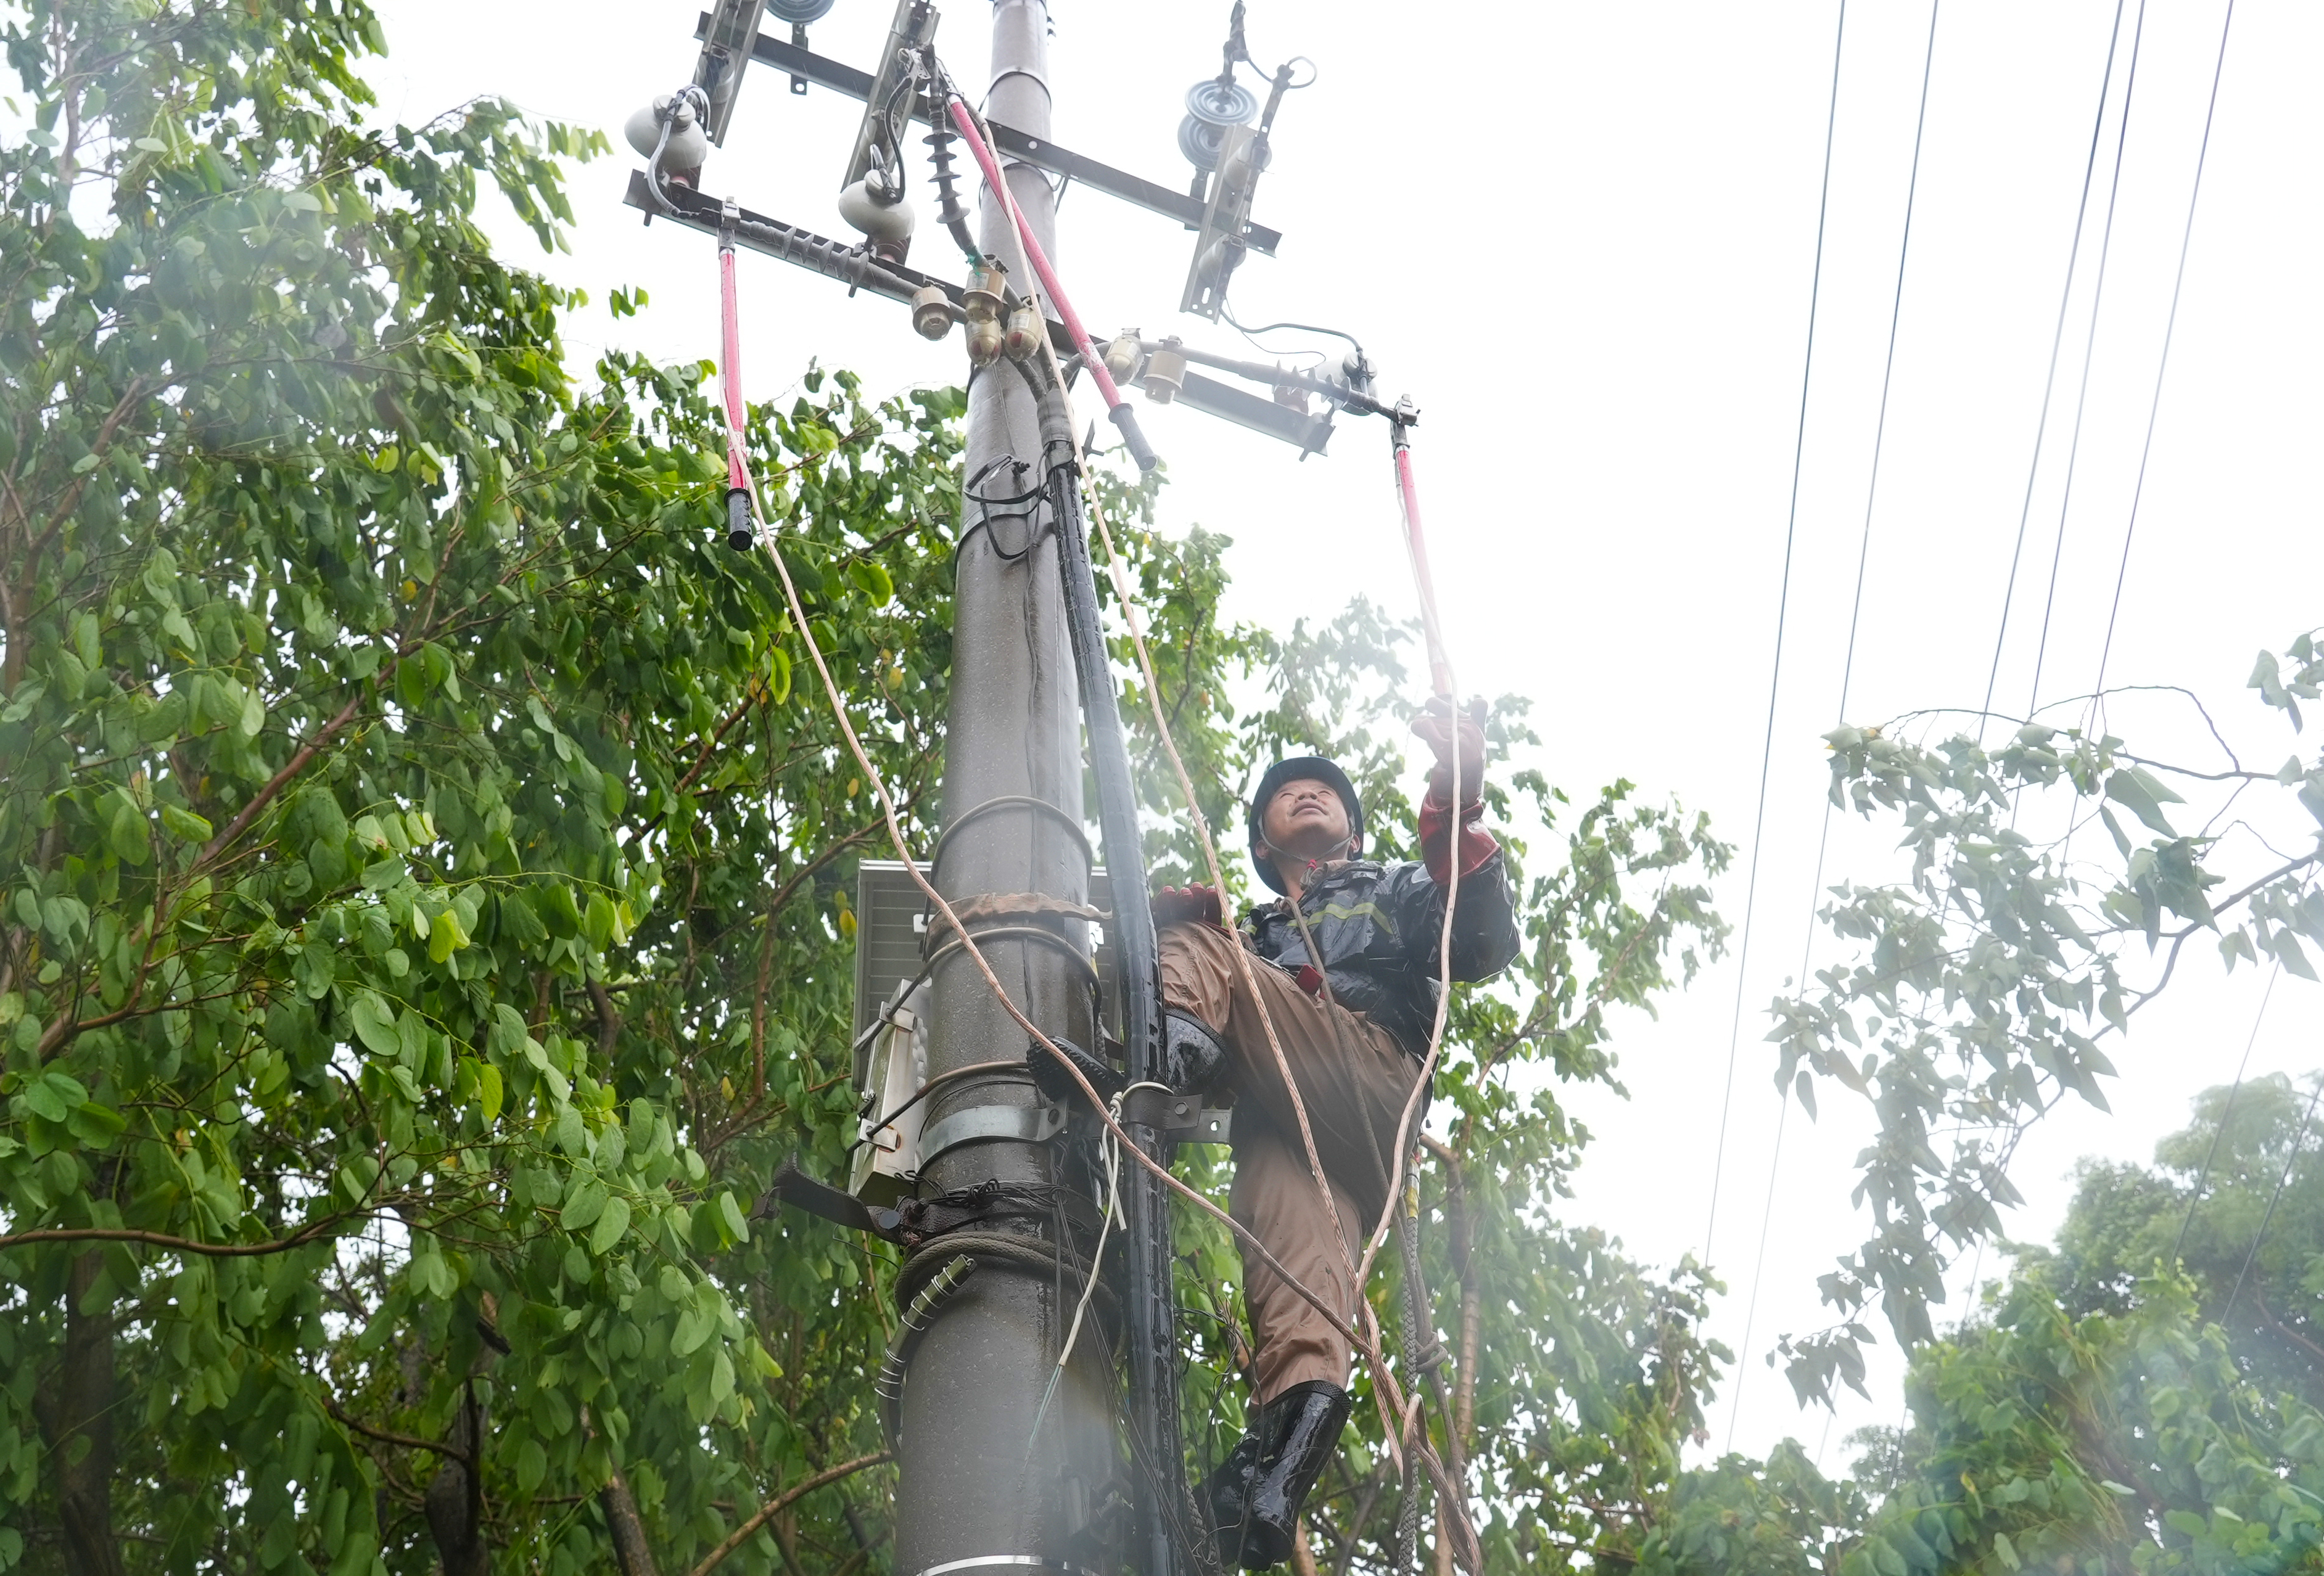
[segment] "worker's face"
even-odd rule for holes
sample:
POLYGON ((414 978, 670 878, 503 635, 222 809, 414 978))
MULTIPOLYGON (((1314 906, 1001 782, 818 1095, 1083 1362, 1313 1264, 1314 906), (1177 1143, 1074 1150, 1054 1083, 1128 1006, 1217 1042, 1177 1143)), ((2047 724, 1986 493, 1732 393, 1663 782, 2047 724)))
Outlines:
POLYGON ((1345 806, 1334 789, 1324 782, 1302 779, 1285 783, 1269 801, 1262 819, 1268 842, 1284 853, 1305 859, 1326 859, 1344 856, 1351 829, 1345 806))

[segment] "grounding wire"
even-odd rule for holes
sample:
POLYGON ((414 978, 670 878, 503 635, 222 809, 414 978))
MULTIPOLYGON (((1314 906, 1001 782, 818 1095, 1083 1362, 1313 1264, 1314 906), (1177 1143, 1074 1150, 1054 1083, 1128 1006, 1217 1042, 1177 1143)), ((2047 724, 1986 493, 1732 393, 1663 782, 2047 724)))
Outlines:
MULTIPOLYGON (((1932 0, 1904 217, 1902 229, 1882 384, 1840 700, 1839 725, 1844 725, 1852 674, 1886 429, 1917 190, 1917 179, 1924 141, 1925 119, 1941 0, 1932 0)), ((1728 1433, 1728 1449, 1733 1445, 1760 1288, 1785 1128, 1792 1100, 1791 1091, 1780 1091, 1781 1105, 1771 1153, 1768 1182, 1746 1316, 1728 1433)), ((1811 913, 1799 977, 1804 982, 1814 938, 1814 903, 1821 889, 1833 801, 1826 797, 1811 899, 1811 913)))
POLYGON ((2047 428, 2074 278, 2087 217, 2119 40, 2119 32, 2126 0, 2117 0, 2086 165, 2053 335, 2052 345, 2036 429, 1986 694, 1979 715, 1979 738, 1989 716, 2012 610, 2014 596, 2047 428))
POLYGON ((2295 1132, 2282 1172, 2227 1299, 2218 1317, 2223 1325, 2236 1301, 2269 1228, 2314 1117, 2319 1097, 2324 1097, 2324 1076, 2317 1080, 2310 1102, 2295 1132))
POLYGON ((2193 226, 2207 161, 2235 8, 2235 0, 2227 0, 2196 168, 2192 180, 2169 310, 2116 579, 2090 706, 2093 718, 2102 701, 2106 672, 2118 615, 2175 326, 2180 306, 2193 226))
POLYGON ((1794 547, 1829 202, 1847 2, 1840 0, 1838 14, 1803 363, 1770 683, 1744 914, 1738 958, 1738 976, 1718 1137, 1710 1185, 1710 1200, 1702 1244, 1702 1262, 1711 1262, 1739 1046, 1739 1030, 1748 982, 1748 965, 1756 906, 1756 892, 1768 790, 1773 740, 1788 611, 1788 594, 1794 547))
POLYGON ((2126 156, 2127 132, 2134 106, 2136 76, 2142 56, 2145 0, 2141 0, 2134 29, 2134 37, 2117 135, 2117 144, 2110 182, 2107 209, 2085 342, 2074 421, 2059 511, 2059 521, 2027 708, 2028 718, 2034 715, 2052 620, 2069 519, 2071 492, 2078 467, 2080 441, 2087 411, 2088 392, 2111 249, 2111 238, 2118 206, 2119 184, 2126 156))
POLYGON ((2171 1258, 2173 1267, 2181 1262, 2184 1243, 2204 1192, 2223 1138, 2274 988, 2282 970, 2280 954, 2272 969, 2238 1067, 2205 1157, 2193 1186, 2171 1258))

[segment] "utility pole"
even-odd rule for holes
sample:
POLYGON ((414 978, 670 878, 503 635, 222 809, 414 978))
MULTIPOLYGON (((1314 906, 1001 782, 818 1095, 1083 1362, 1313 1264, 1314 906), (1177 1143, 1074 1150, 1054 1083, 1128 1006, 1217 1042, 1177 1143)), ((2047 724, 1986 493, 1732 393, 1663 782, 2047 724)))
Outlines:
MULTIPOLYGON (((1022 503, 983 507, 964 496, 957 566, 945 795, 948 836, 935 880, 950 903, 995 894, 1039 894, 1079 904, 1088 900, 1079 705, 1062 596, 1057 539, 1041 499, 1043 438, 1033 391, 1005 359, 979 371, 969 390, 964 475, 987 499, 1032 493, 1022 503)), ((1062 1547, 1096 1509, 1115 1472, 1113 1378, 1103 1337, 1091 1322, 1035 1435, 1035 1422, 1074 1308, 1075 1280, 990 1262, 947 1302, 920 1344, 903 1400, 895 1564, 899 1573, 1062 1566, 1062 1547)), ((1052 1184, 1053 1147, 1037 1140, 1042 1097, 1021 1075, 996 1074, 952 1082, 930 1098, 925 1134, 973 1129, 1015 1135, 969 1141, 924 1160, 923 1194, 982 1183, 1052 1184)), ((932 978, 928 1073, 932 1080, 972 1064, 1022 1059, 1027 1039, 958 949, 932 978)), ((1045 0, 994 0, 989 115, 1046 141, 1052 122, 1045 0)), ((980 944, 1008 991, 1045 1033, 1097 1045, 1086 970, 1056 947, 1000 935, 980 944)), ((990 192, 981 192, 980 242, 1021 292, 1034 282, 1008 219, 990 192)), ((1041 171, 1019 162, 1006 171, 1017 202, 1054 256, 1054 194, 1041 171)), ((1022 1230, 1038 1248, 1034 1219, 995 1220, 986 1230, 1022 1230)))

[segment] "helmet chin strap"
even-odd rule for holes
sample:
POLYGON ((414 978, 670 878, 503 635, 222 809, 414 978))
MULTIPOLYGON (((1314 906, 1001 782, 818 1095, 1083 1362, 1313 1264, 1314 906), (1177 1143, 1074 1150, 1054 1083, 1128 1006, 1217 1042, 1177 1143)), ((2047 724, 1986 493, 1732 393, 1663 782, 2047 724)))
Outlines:
POLYGON ((1272 857, 1301 862, 1311 878, 1327 862, 1351 857, 1351 851, 1360 844, 1360 835, 1352 832, 1338 841, 1333 851, 1320 856, 1305 855, 1283 848, 1268 837, 1262 826, 1259 835, 1259 842, 1272 857))

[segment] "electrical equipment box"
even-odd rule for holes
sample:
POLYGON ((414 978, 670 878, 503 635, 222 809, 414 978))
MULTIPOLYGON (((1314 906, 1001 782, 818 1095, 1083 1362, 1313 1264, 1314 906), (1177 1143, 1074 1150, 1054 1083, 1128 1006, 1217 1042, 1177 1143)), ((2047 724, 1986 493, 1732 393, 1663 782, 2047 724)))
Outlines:
MULTIPOLYGON (((860 1102, 859 1143, 850 1173, 850 1192, 884 1205, 908 1190, 919 1169, 924 1106, 914 1105, 893 1121, 881 1121, 920 1093, 927 1075, 927 982, 921 978, 924 943, 930 912, 925 895, 901 862, 864 860, 858 866, 853 1071, 860 1102)), ((1102 926, 1093 926, 1094 961, 1102 984, 1102 1013, 1107 1035, 1118 1041, 1121 1030, 1111 946, 1102 926)), ((1198 1132, 1181 1142, 1227 1143, 1229 1112, 1204 1109, 1198 1132)), ((1113 912, 1109 873, 1102 867, 1090 872, 1089 902, 1105 915, 1113 912)))
POLYGON ((868 1036, 859 1037, 857 1087, 864 1095, 849 1181, 849 1192, 867 1202, 886 1207, 909 1191, 920 1165, 920 1139, 927 1105, 914 1101, 927 1075, 927 1038, 924 1008, 927 991, 927 983, 901 981, 880 1009, 868 1036))

